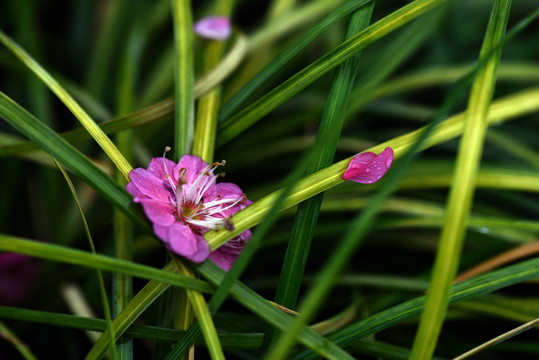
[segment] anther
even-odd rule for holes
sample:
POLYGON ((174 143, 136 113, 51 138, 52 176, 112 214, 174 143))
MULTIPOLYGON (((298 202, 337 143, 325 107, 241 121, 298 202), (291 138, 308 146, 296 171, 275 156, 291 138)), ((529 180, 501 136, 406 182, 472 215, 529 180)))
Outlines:
POLYGON ((225 229, 229 231, 233 231, 235 227, 234 226, 231 220, 227 218, 225 219, 224 220, 224 225, 225 229))

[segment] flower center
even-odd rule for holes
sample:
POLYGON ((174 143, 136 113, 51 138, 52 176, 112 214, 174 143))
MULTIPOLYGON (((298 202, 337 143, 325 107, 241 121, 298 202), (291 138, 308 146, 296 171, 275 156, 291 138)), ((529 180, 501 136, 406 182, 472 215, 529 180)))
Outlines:
POLYGON ((219 175, 215 175, 214 171, 217 167, 225 165, 225 161, 218 163, 217 162, 206 166, 190 184, 187 180, 186 173, 189 170, 184 168, 180 169, 178 184, 175 184, 172 178, 169 174, 163 154, 163 159, 166 178, 163 182, 163 186, 170 194, 169 200, 176 209, 176 216, 177 220, 189 225, 193 231, 201 233, 221 228, 232 230, 233 226, 226 215, 225 211, 245 200, 245 196, 226 198, 224 199, 219 195, 214 199, 210 201, 203 201, 217 181, 216 180, 219 175))

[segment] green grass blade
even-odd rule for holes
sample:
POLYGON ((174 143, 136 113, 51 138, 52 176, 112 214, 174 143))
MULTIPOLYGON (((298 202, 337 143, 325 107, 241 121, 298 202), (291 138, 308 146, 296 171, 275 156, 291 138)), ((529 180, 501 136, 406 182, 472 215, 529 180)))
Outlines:
POLYGON ((72 249, 57 245, 43 243, 0 234, 0 250, 2 251, 19 253, 44 259, 96 269, 114 272, 118 272, 136 277, 164 283, 184 288, 188 288, 202 292, 210 292, 210 286, 206 283, 200 280, 186 277, 143 265, 102 255, 89 253, 84 251, 72 249))
MULTIPOLYGON (((0 306, 0 317, 4 319, 11 319, 16 320, 75 329, 97 331, 105 331, 106 327, 105 320, 58 313, 3 306, 0 306)), ((125 334, 134 338, 167 342, 174 342, 185 334, 185 331, 178 330, 145 325, 133 324, 125 330, 125 334)), ((235 349, 256 349, 260 347, 262 343, 263 334, 259 333, 225 333, 219 335, 220 340, 224 347, 235 349)), ((203 345, 203 342, 197 340, 197 345, 203 345)))
MULTIPOLYGON (((409 360, 410 350, 402 347, 391 344, 378 341, 368 340, 361 340, 357 342, 352 346, 353 350, 362 354, 385 359, 392 360, 409 360)), ((430 360, 443 360, 443 358, 438 357, 434 357, 430 360)))
MULTIPOLYGON (((246 286, 239 282, 235 282, 231 289, 230 296, 258 316, 264 319, 269 323, 283 331, 287 329, 293 322, 293 318, 286 314, 246 286)), ((304 327, 301 331, 298 340, 303 344, 319 354, 325 358, 332 359, 350 359, 350 356, 325 338, 316 333, 308 327, 304 327)), ((201 266, 195 269, 210 282, 216 285, 220 285, 224 280, 226 273, 216 265, 210 262, 206 262, 201 266)))
MULTIPOLYGON (((82 222, 89 244, 92 254, 96 254, 96 252, 88 224, 75 189, 67 173, 59 163, 53 158, 57 166, 61 172, 65 180, 66 181, 74 199, 81 218, 82 222)), ((102 304, 107 326, 110 334, 112 329, 111 310, 109 304, 104 282, 102 274, 100 269, 97 270, 98 283, 102 304)), ((110 344, 109 348, 111 356, 114 360, 118 359, 118 354, 114 345, 114 340, 111 335, 110 339, 110 344)))
POLYGON ((450 287, 456 274, 468 218, 475 188, 475 180, 479 165, 485 133, 488 126, 487 118, 490 104, 494 90, 497 66, 501 55, 501 49, 499 45, 503 40, 508 19, 511 1, 500 0, 494 3, 489 23, 481 51, 480 60, 488 59, 484 67, 480 69, 474 82, 469 100, 466 120, 459 148, 455 172, 448 202, 446 220, 440 236, 440 240, 424 311, 421 317, 420 324, 412 348, 411 359, 424 359, 432 356, 445 318, 450 287))
POLYGON ((427 12, 445 0, 416 0, 389 15, 340 45, 299 72, 277 87, 247 108, 220 125, 217 146, 223 145, 235 137, 289 98, 296 94, 314 81, 346 60, 365 47, 415 18, 427 12))
POLYGON ((186 0, 171 0, 171 11, 173 16, 175 47, 175 64, 174 68, 175 84, 175 96, 176 106, 174 126, 174 154, 176 159, 179 159, 182 155, 190 152, 194 129, 194 71, 192 18, 190 1, 186 0))
MULTIPOLYGON (((134 109, 137 74, 140 69, 140 64, 146 37, 142 30, 145 26, 139 21, 134 20, 131 29, 121 54, 120 69, 118 73, 116 100, 116 114, 121 115, 129 114, 134 109)), ((132 224, 129 220, 121 211, 114 209, 113 218, 113 224, 116 258, 128 261, 132 260, 133 238, 132 224)), ((133 278, 116 272, 113 276, 112 289, 112 311, 114 319, 126 307, 133 295, 133 278)), ((129 129, 116 134, 116 143, 119 149, 129 161, 133 161, 133 132, 129 129)), ((133 348, 132 339, 125 337, 118 340, 117 348, 120 360, 133 360, 133 348)), ((116 172, 116 179, 123 187, 128 183, 116 172)), ((109 343, 114 344, 112 328, 108 328, 109 343)))
POLYGON ((25 344, 0 320, 0 337, 6 341, 11 343, 17 350, 22 357, 27 360, 37 360, 37 358, 32 352, 29 347, 25 344))
POLYGON ((4 94, 0 92, 0 116, 13 127, 35 142, 72 172, 80 177, 106 199, 127 215, 132 221, 147 232, 150 233, 151 229, 133 209, 131 196, 116 182, 109 176, 107 175, 91 161, 52 130, 29 113, 4 94))
MULTIPOLYGON (((201 293, 187 289, 187 293, 190 302, 196 315, 197 320, 205 340, 206 345, 212 359, 224 359, 224 354, 221 347, 209 308, 201 293)), ((173 257, 174 263, 179 273, 189 277, 194 277, 194 273, 181 262, 177 257, 173 257)))
MULTIPOLYGON (((206 94, 199 100, 197 112, 197 117, 193 142, 192 154, 197 155, 208 163, 212 163, 215 144, 215 140, 217 127, 217 116, 221 100, 221 87, 216 87, 206 94)), ((203 70, 207 73, 218 64, 224 49, 224 41, 208 41, 204 50, 204 57, 203 70)), ((215 14, 229 18, 233 7, 233 1, 222 1, 217 3, 214 10, 215 14)))
MULTIPOLYGON (((137 294, 117 316, 112 323, 113 334, 110 334, 108 330, 104 332, 89 352, 86 357, 87 360, 96 360, 101 358, 106 350, 110 343, 109 338, 118 339, 137 318, 156 300, 161 296, 170 285, 157 281, 151 281, 140 291, 137 294)), ((163 270, 167 273, 171 274, 175 270, 173 265, 170 262, 163 270)), ((193 278, 184 277, 188 280, 193 278)))
POLYGON ((290 46, 273 60, 228 101, 222 106, 219 112, 219 121, 225 121, 251 96, 280 69, 309 44, 324 32, 332 25, 365 4, 372 0, 355 0, 347 2, 329 15, 326 18, 319 22, 304 35, 290 46))
MULTIPOLYGON (((321 170, 300 180, 296 185, 296 189, 289 195, 283 204, 282 210, 288 208, 319 193, 342 183, 342 175, 346 169, 351 157, 321 170)), ((256 202, 252 205, 231 217, 235 227, 234 231, 221 230, 207 232, 205 236, 209 243, 211 248, 215 249, 233 237, 261 222, 274 201, 279 195, 279 190, 256 202)), ((539 95, 539 88, 532 88, 495 101, 491 105, 488 115, 489 124, 498 123, 502 121, 507 121, 515 117, 539 110, 539 103, 535 100, 539 95)), ((464 114, 461 113, 452 117, 437 125, 431 134, 424 142, 420 150, 424 149, 451 139, 462 133, 464 122, 464 114)), ((388 146, 393 148, 395 155, 395 159, 399 159, 407 152, 426 128, 421 128, 365 150, 378 153, 388 146)), ((506 179, 491 179, 501 184, 506 179)))
MULTIPOLYGON (((532 279, 539 276, 539 258, 535 258, 495 271, 491 272, 463 282, 453 286, 450 293, 449 302, 450 304, 487 294, 506 287, 532 279)), ((423 310, 425 303, 425 295, 392 307, 368 318, 351 325, 329 336, 328 338, 341 346, 345 347, 360 339, 376 333, 411 318, 419 315, 423 310)), ((292 358, 295 360, 312 359, 316 356, 309 351, 305 351, 292 358)))
MULTIPOLYGON (((471 65, 430 69, 406 75, 386 83, 374 90, 369 96, 369 100, 411 91, 427 87, 453 83, 472 69, 471 65)), ((99 123, 102 130, 109 135, 128 129, 151 123, 165 118, 174 112, 174 101, 172 97, 130 114, 99 123)), ((533 83, 539 81, 539 66, 533 64, 507 63, 500 64, 497 81, 524 83, 533 83)), ((0 153, 2 157, 38 150, 39 146, 31 141, 17 140, 5 140, 6 134, 0 133, 3 145, 0 149, 0 153)), ((81 128, 57 134, 71 143, 76 143, 92 138, 85 129, 81 128)), ((203 94, 218 83, 217 79, 212 77, 212 83, 208 82, 209 78, 203 77, 197 82, 200 86, 195 85, 195 98, 199 98, 203 94), (204 91, 200 90, 203 86, 204 91)), ((281 148, 289 148, 294 144, 286 144, 270 150, 277 151, 281 148)), ((537 162, 533 154, 524 155, 533 163, 537 162)), ((357 109, 357 103, 351 104, 350 109, 357 109)), ((356 97, 355 92, 350 97, 356 97)), ((106 114, 105 118, 112 118, 106 114)), ((292 140, 296 142, 301 140, 292 140)))
POLYGON ((496 345, 513 337, 531 329, 536 327, 539 322, 539 318, 536 318, 516 328, 502 334, 470 350, 465 353, 458 356, 453 359, 456 360, 463 360, 468 358, 492 346, 496 345))
MULTIPOLYGON (((294 310, 302 281, 303 275, 316 225, 323 197, 323 194, 319 194, 299 204, 287 249, 275 297, 275 302, 294 310)), ((332 164, 338 141, 344 121, 344 113, 346 108, 358 67, 360 52, 355 57, 348 60, 338 68, 326 105, 314 146, 318 150, 320 155, 309 165, 308 174, 312 173, 332 164)), ((354 13, 349 25, 347 38, 351 37, 368 26, 374 5, 374 3, 370 3, 354 13)), ((273 331, 268 334, 270 342, 275 335, 273 331)))
POLYGON ((131 166, 108 137, 86 112, 61 85, 22 48, 0 30, 0 41, 20 60, 60 99, 92 136, 126 179, 128 179, 129 172, 132 168, 131 166))
MULTIPOLYGON (((380 94, 377 90, 384 86, 380 86, 388 77, 425 43, 430 37, 433 32, 442 12, 443 8, 435 10, 429 17, 424 17, 417 19, 400 32, 392 39, 390 43, 384 46, 383 50, 379 50, 376 58, 376 62, 367 69, 362 72, 356 82, 358 84, 350 96, 350 104, 347 115, 349 123, 353 119, 356 114, 380 94)), ((394 89, 389 87, 390 92, 394 89)), ((454 81, 459 78, 453 78, 454 81)), ((465 75, 466 73, 461 74, 461 76, 465 75)))

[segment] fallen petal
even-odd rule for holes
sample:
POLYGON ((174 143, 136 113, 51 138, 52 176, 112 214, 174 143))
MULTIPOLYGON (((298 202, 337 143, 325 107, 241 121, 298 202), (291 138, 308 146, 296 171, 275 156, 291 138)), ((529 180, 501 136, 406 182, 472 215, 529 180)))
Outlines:
POLYGON ((194 28, 195 33, 205 38, 217 40, 222 40, 226 39, 230 36, 231 32, 231 27, 229 19, 225 17, 215 16, 210 16, 205 18, 204 18, 195 23, 194 28))
POLYGON ((393 161, 394 156, 392 148, 388 147, 378 155, 371 152, 367 152, 356 155, 351 161, 346 171, 343 176, 343 179, 365 184, 371 184, 381 179, 391 166, 393 161))

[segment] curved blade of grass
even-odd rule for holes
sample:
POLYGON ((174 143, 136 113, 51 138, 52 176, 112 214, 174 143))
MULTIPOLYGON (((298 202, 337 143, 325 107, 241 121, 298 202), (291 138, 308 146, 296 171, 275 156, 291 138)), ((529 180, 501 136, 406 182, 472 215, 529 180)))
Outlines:
MULTIPOLYGON (((342 183, 342 175, 346 169, 352 157, 351 157, 321 170, 300 180, 295 186, 295 190, 287 198, 283 204, 283 210, 321 192, 342 183)), ((279 195, 279 191, 266 196, 230 218, 236 228, 232 231, 225 230, 211 231, 205 234, 211 248, 215 249, 233 237, 261 222, 274 200, 279 195)), ((495 101, 491 105, 488 115, 489 124, 497 123, 509 120, 522 115, 539 110, 539 104, 536 100, 539 95, 539 88, 532 88, 495 101)), ((464 114, 458 114, 437 125, 431 134, 423 143, 420 150, 424 149, 451 139, 461 134, 463 128, 464 114)), ((396 160, 401 158, 406 151, 410 149, 413 144, 425 128, 422 128, 365 150, 380 153, 384 148, 389 146, 393 148, 396 160)))
POLYGON ((219 112, 219 122, 227 120, 236 110, 280 69, 302 50, 324 32, 332 25, 344 17, 361 7, 372 1, 370 0, 356 0, 349 1, 344 4, 310 29, 307 33, 303 35, 273 60, 229 100, 222 106, 219 112))
POLYGON ((320 77, 340 64, 368 45, 415 18, 441 4, 444 0, 416 0, 394 12, 340 45, 317 60, 287 80, 247 108, 223 123, 219 130, 217 146, 223 145, 242 132, 282 103, 293 96, 320 77))
POLYGON ((133 209, 131 196, 116 182, 109 176, 107 175, 85 156, 63 139, 51 129, 30 114, 24 109, 4 94, 0 92, 0 116, 13 127, 32 140, 58 160, 73 173, 80 177, 106 199, 127 215, 130 219, 142 229, 149 233, 152 233, 151 229, 133 209))
POLYGON ((174 127, 174 155, 177 160, 185 153, 189 153, 193 136, 194 128, 194 72, 192 20, 190 0, 171 0, 171 11, 173 16, 175 47, 175 64, 174 68, 175 80, 175 101, 176 105, 174 127))
MULTIPOLYGON (((66 181, 74 199, 87 237, 92 254, 96 254, 96 251, 86 219, 78 198, 76 191, 67 173, 60 163, 59 163, 53 158, 55 163, 61 172, 65 180, 66 181)), ((111 334, 112 327, 111 312, 102 274, 100 269, 97 269, 97 273, 99 290, 106 322, 107 328, 111 334)), ((112 335, 109 339, 110 343, 109 349, 112 359, 118 359, 118 355, 112 335)))
POLYGON ((462 138, 459 147, 455 173, 448 200, 446 221, 442 230, 424 311, 421 318, 412 349, 410 359, 423 359, 431 357, 434 351, 447 311, 449 290, 456 274, 466 227, 466 222, 472 204, 475 187, 475 180, 480 161, 484 139, 488 125, 487 118, 490 104, 494 90, 497 66, 501 55, 501 49, 497 46, 502 43, 509 15, 511 1, 501 0, 494 3, 480 55, 480 60, 488 58, 485 66, 480 69, 474 82, 470 96, 462 138))
MULTIPOLYGON (((450 304, 493 292, 500 289, 535 278, 539 275, 539 258, 535 258, 489 273, 485 274, 473 279, 465 281, 453 286, 450 293, 449 302, 450 304)), ((368 318, 360 321, 348 327, 333 334, 327 337, 339 345, 345 347, 360 339, 388 328, 420 314, 424 307, 425 301, 425 295, 392 307, 368 318)), ((292 358, 295 360, 304 359, 312 359, 317 356, 309 351, 305 351, 292 358)))
MULTIPOLYGON (((401 77, 390 81, 374 90, 369 96, 369 100, 381 97, 412 91, 420 88, 453 83, 460 77, 474 68, 470 65, 435 69, 422 71, 401 77)), ((165 118, 174 111, 174 99, 172 97, 130 114, 99 123, 100 127, 106 134, 110 135, 120 131, 144 125, 165 118)), ((539 66, 532 64, 504 63, 499 65, 498 74, 498 81, 515 82, 539 82, 539 66)), ((3 139, 7 136, 13 136, 0 133, 2 145, 0 149, 0 157, 20 154, 26 152, 38 150, 39 146, 32 141, 18 140, 14 137, 10 141, 3 139)), ((218 84, 214 76, 210 76, 213 72, 220 73, 217 66, 210 74, 200 79, 195 85, 195 98, 197 99, 210 89, 218 84)), ((80 128, 57 134, 71 143, 79 142, 92 138, 84 128, 80 128)), ((536 157, 532 154, 525 154, 523 149, 523 158, 529 159, 529 163, 537 163, 536 157)), ((288 144, 276 148, 288 148, 295 144, 288 144)), ((357 108, 357 103, 350 104, 352 109, 357 108)), ((354 91, 350 97, 357 96, 354 91)), ((519 148, 514 150, 520 154, 519 148)), ((502 144, 501 139, 495 138, 502 144)), ((232 56, 231 52, 226 56, 232 56)), ((293 140, 296 142, 301 140, 293 140)), ((491 132, 489 131, 488 138, 491 132)))
MULTIPOLYGON (((275 302, 292 309, 295 307, 303 276, 323 197, 323 193, 312 197, 306 201, 299 204, 278 283, 275 298, 275 302)), ((328 98, 314 146, 320 154, 309 166, 307 173, 310 174, 320 170, 332 164, 343 124, 345 111, 359 64, 360 52, 356 56, 343 63, 338 69, 328 98)), ((352 16, 348 29, 347 39, 351 37, 369 25, 374 3, 369 3, 355 12, 352 16)), ((268 343, 274 339, 276 333, 273 329, 268 332, 268 343)))
POLYGON ((37 360, 37 358, 32 352, 28 346, 24 343, 0 320, 0 337, 13 345, 17 350, 22 357, 27 360, 37 360))
MULTIPOLYGON (((292 317, 276 307, 246 286, 239 282, 235 282, 231 288, 230 293, 233 298, 245 307, 274 326, 283 331, 287 329, 294 321, 292 317)), ((325 338, 321 336, 308 327, 303 327, 298 337, 300 342, 314 351, 328 359, 350 359, 350 356, 325 338)), ((216 285, 221 285, 224 281, 226 273, 211 262, 206 262, 196 269, 196 270, 210 282, 216 285)), ((246 248, 240 257, 241 257, 247 248, 246 248)))
MULTIPOLYGON (((530 260, 501 269, 458 284, 452 287, 450 302, 454 303, 483 295, 535 278, 539 276, 539 258, 530 260)), ((367 319, 358 322, 328 337, 336 343, 345 346, 353 344, 362 338, 402 322, 419 314, 424 304, 425 296, 403 303, 381 312, 367 319)), ((76 316, 0 306, 0 317, 42 323, 47 323, 51 325, 87 330, 103 331, 106 327, 104 320, 84 318, 76 316)), ((185 332, 175 330, 133 325, 125 331, 131 336, 154 340, 169 341, 174 341, 185 332), (148 328, 148 331, 142 330, 148 328)), ((250 289, 242 285, 243 289, 239 291, 238 283, 233 289, 232 293, 235 298, 249 308, 254 308, 250 297, 245 299, 240 296, 245 292, 252 293, 250 289)), ((228 346, 237 342, 233 339, 224 340, 226 334, 221 334, 222 344, 228 346)), ((295 359, 313 358, 309 350, 298 355, 295 359)), ((270 304, 268 309, 264 306, 264 312, 273 308, 278 314, 287 316, 270 304)), ((212 272, 217 280, 221 270, 216 268, 212 272)), ((249 348, 259 347, 262 339, 258 338, 257 345, 249 348)), ((253 293, 254 304, 259 296, 253 293)), ((261 336, 256 333, 248 338, 261 336)), ((263 300, 264 305, 268 305, 267 301, 263 300)), ((520 298, 518 304, 523 303, 520 298)), ((219 279, 214 282, 219 284, 219 279)), ((418 291, 424 287, 418 287, 418 291)), ((536 304, 535 299, 532 304, 536 304)))
MULTIPOLYGON (((122 115, 130 113, 134 108, 137 74, 140 69, 140 64, 147 35, 143 31, 144 25, 140 19, 141 8, 139 8, 132 24, 123 49, 122 49, 117 80, 116 103, 117 114, 122 115)), ((128 218, 119 209, 114 209, 113 216, 113 227, 116 258, 128 261, 132 260, 133 236, 132 225, 128 218)), ((114 273, 112 279, 112 312, 114 319, 126 307, 133 294, 133 278, 124 274, 114 273)), ((133 161, 133 134, 131 130, 126 130, 117 134, 115 141, 119 149, 129 161, 133 161)), ((133 360, 133 348, 132 339, 125 337, 120 339, 116 345, 120 360, 133 360)), ((127 181, 116 171, 116 180, 123 186, 127 186, 127 181)), ((109 343, 114 344, 112 328, 107 328, 109 336, 109 343)))
POLYGON ((474 355, 486 349, 491 346, 498 344, 511 338, 535 327, 539 324, 539 317, 505 333, 494 338, 454 358, 453 360, 462 360, 474 355))
MULTIPOLYGON (((103 356, 109 343, 111 338, 115 340, 119 338, 136 319, 156 300, 157 300, 170 285, 159 281, 150 281, 142 290, 138 292, 122 311, 117 315, 112 324, 112 334, 107 329, 94 345, 86 357, 87 360, 98 360, 103 356)), ((168 263, 163 269, 163 273, 172 274, 175 269, 172 263, 168 263)), ((195 280, 186 276, 185 278, 195 280)))
MULTIPOLYGON (((71 315, 25 309, 10 307, 0 306, 0 317, 7 319, 32 322, 75 329, 99 331, 105 331, 105 321, 101 319, 88 318, 71 315)), ((165 342, 173 342, 182 337, 185 333, 184 331, 157 327, 153 326, 133 324, 127 329, 125 334, 130 336, 136 338, 165 342)), ((263 339, 263 333, 224 333, 219 335, 219 339, 224 348, 237 349, 241 350, 256 349, 261 347, 263 339)), ((366 340, 357 342, 354 346, 355 350, 361 353, 369 355, 376 354, 392 359, 398 351, 404 351, 398 349, 391 345, 376 341, 366 340)), ((203 342, 197 340, 197 345, 203 345, 203 342)))
MULTIPOLYGON (((206 345, 212 359, 224 359, 224 354, 221 347, 209 308, 201 293, 187 289, 187 295, 196 315, 197 320, 205 340, 206 345)), ((173 256, 173 261, 179 273, 189 277, 194 277, 194 273, 182 263, 177 257, 173 256)))
POLYGON ((499 299, 499 295, 484 295, 477 299, 470 299, 453 305, 453 308, 457 309, 461 309, 480 315, 484 315, 517 323, 528 322, 534 319, 536 315, 534 311, 526 310, 527 311, 520 310, 525 306, 520 306, 515 310, 515 306, 511 306, 506 303, 498 304, 499 299))
MULTIPOLYGON (((99 127, 107 134, 112 134, 124 130, 150 123, 157 120, 162 119, 174 112, 174 97, 170 97, 133 113, 99 123, 99 127)), ((237 67, 245 54, 247 41, 244 36, 240 34, 237 39, 233 47, 221 62, 195 83, 194 92, 195 99, 199 98, 221 82, 237 67)), ((12 141, 9 145, 3 144, 0 148, 0 156, 7 156, 36 150, 40 147, 34 142, 21 140, 19 143, 12 141)), ((60 133, 58 134, 66 140, 72 143, 90 139, 91 135, 83 128, 60 133)))
MULTIPOLYGON (((197 155, 203 160, 208 163, 212 163, 215 144, 215 139, 217 127, 217 115, 221 100, 221 87, 216 87, 206 94, 199 100, 197 112, 197 117, 193 142, 192 154, 197 155)), ((218 64, 224 49, 224 41, 208 41, 204 50, 204 59, 203 68, 204 72, 208 72, 218 64)), ((215 4, 214 13, 220 16, 229 17, 232 11, 233 5, 233 1, 222 1, 215 4)))
POLYGON ((19 253, 44 259, 82 266, 90 268, 122 273, 136 277, 155 281, 184 288, 188 288, 202 292, 210 292, 211 288, 208 284, 200 280, 186 277, 151 267, 102 255, 89 253, 84 251, 72 249, 53 244, 48 244, 19 238, 7 235, 0 234, 0 250, 2 251, 19 253))
MULTIPOLYGON (((443 7, 435 10, 429 17, 423 17, 416 20, 396 35, 395 38, 380 51, 375 63, 369 68, 363 71, 361 75, 356 82, 358 84, 350 96, 351 101, 346 113, 347 123, 351 122, 359 111, 377 97, 383 96, 386 94, 376 91, 381 87, 385 87, 380 85, 385 80, 425 42, 431 36, 440 20, 440 16, 443 12, 443 7)), ((457 78, 452 79, 456 82, 457 78)))
MULTIPOLYGON (((445 84, 451 84, 464 75, 473 69, 473 64, 468 65, 462 65, 450 66, 442 68, 425 69, 395 78, 387 82, 375 90, 375 97, 382 96, 388 96, 412 91, 418 89, 445 84)), ((522 82, 535 82, 539 81, 539 67, 535 64, 512 62, 499 63, 498 76, 498 81, 504 81, 511 82, 515 81, 522 82)))
POLYGON ((86 112, 61 85, 22 48, 0 30, 0 41, 21 61, 60 99, 92 136, 126 179, 128 179, 129 172, 132 168, 131 166, 110 139, 86 112))
MULTIPOLYGON (((539 187, 537 183, 537 172, 533 171, 516 169, 512 167, 484 167, 478 172, 477 182, 477 186, 483 188, 504 189, 530 191, 538 191, 539 187)), ((400 186, 403 189, 408 189, 446 187, 450 185, 449 176, 454 172, 446 165, 439 167, 432 164, 430 169, 425 168, 413 170, 409 176, 403 180, 400 186), (416 183, 419 176, 422 180, 422 184, 416 183)))
POLYGON ((243 33, 237 33, 235 42, 233 46, 223 59, 215 64, 213 67, 206 69, 209 71, 195 83, 195 99, 202 96, 218 85, 232 73, 240 64, 249 50, 249 41, 243 33))
MULTIPOLYGON (((105 320, 101 319, 90 318, 58 313, 33 310, 4 306, 0 306, 0 317, 6 319, 11 319, 68 328, 75 329, 97 331, 105 331, 106 326, 105 320)), ((134 324, 125 330, 125 334, 132 337, 156 341, 170 342, 174 342, 185 334, 185 331, 178 330, 145 325, 134 324)), ((220 340, 224 347, 234 349, 256 349, 260 347, 262 343, 263 333, 225 333, 219 335, 220 340)), ((197 341, 197 345, 204 345, 202 341, 197 341)))

